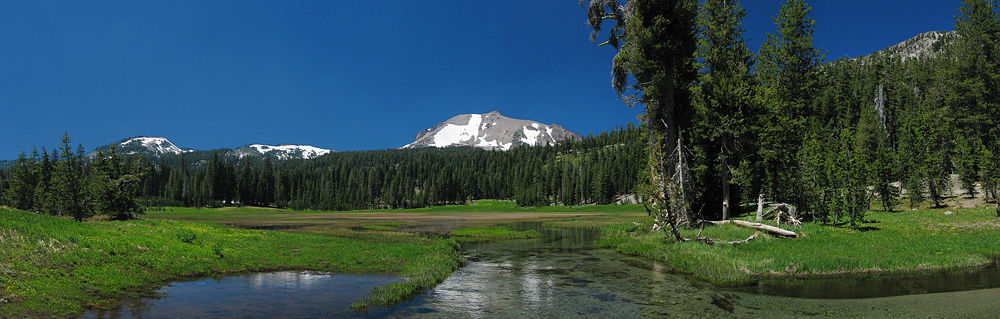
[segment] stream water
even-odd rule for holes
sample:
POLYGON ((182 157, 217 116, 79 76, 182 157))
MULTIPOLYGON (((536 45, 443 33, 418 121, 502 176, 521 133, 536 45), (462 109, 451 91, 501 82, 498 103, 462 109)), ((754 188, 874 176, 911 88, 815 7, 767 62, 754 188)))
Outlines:
POLYGON ((532 318, 741 317, 817 316, 822 317, 1000 317, 1000 272, 995 269, 911 279, 879 280, 823 280, 769 281, 755 287, 728 291, 672 272, 661 263, 618 254, 610 250, 593 248, 591 244, 600 235, 596 229, 563 229, 543 228, 540 222, 524 222, 511 225, 518 230, 535 229, 542 233, 541 239, 504 241, 468 242, 463 245, 468 262, 439 285, 409 301, 387 308, 375 308, 366 313, 355 313, 347 309, 350 303, 364 296, 372 287, 400 279, 392 276, 366 275, 329 275, 291 272, 250 275, 176 283, 161 289, 162 298, 127 303, 112 311, 86 313, 88 318, 266 317, 502 318, 532 318))
MULTIPOLYGON (((156 292, 157 297, 123 301, 118 307, 108 310, 92 310, 85 313, 83 318, 328 318, 361 317, 365 315, 356 313, 349 308, 351 303, 367 295, 373 287, 405 280, 396 276, 372 274, 332 274, 302 271, 284 271, 282 272, 259 273, 177 282, 167 285, 156 292)), ((369 313, 373 316, 385 316, 391 309, 379 308, 369 313)))

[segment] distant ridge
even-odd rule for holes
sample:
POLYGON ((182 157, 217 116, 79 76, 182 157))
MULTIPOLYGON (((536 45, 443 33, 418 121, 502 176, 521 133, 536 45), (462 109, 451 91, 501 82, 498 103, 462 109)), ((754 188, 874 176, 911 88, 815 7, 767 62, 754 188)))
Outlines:
MULTIPOLYGON (((225 156, 232 156, 240 158, 247 157, 268 157, 279 160, 298 159, 312 159, 332 152, 332 150, 308 145, 283 144, 279 145, 251 144, 233 150, 223 149, 225 156)), ((156 157, 167 155, 177 155, 185 153, 200 152, 195 150, 180 148, 165 137, 147 136, 141 136, 122 140, 117 143, 119 153, 126 154, 138 154, 156 157)), ((86 155, 93 158, 97 154, 96 150, 86 155)))

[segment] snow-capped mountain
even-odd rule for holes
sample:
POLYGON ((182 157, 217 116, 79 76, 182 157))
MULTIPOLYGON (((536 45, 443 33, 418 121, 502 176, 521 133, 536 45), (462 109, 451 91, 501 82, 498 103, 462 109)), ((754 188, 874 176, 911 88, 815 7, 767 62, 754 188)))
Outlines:
POLYGON ((512 147, 519 145, 538 146, 551 145, 567 139, 580 140, 581 136, 568 130, 557 124, 548 125, 533 121, 510 118, 502 115, 496 111, 483 114, 464 114, 456 116, 431 128, 418 132, 414 142, 400 148, 464 146, 473 146, 488 149, 495 149, 508 150, 512 147))
POLYGON ((125 154, 148 153, 155 155, 170 154, 180 154, 185 152, 189 152, 192 150, 185 150, 178 147, 167 139, 163 137, 135 137, 118 142, 118 152, 125 154))
MULTIPOLYGON (((225 148, 207 151, 202 151, 180 148, 164 137, 154 137, 143 136, 123 140, 117 143, 117 151, 122 154, 138 154, 156 157, 167 155, 176 155, 184 153, 191 153, 185 156, 192 156, 197 157, 210 156, 214 153, 221 155, 242 158, 247 156, 256 157, 268 157, 279 160, 296 159, 309 159, 328 154, 332 150, 306 145, 295 145, 289 144, 275 145, 253 144, 241 147, 234 150, 225 148)), ((93 158, 97 153, 97 149, 86 156, 93 158)), ((98 149, 107 149, 106 145, 98 149)))
POLYGON ((310 159, 330 153, 332 150, 315 147, 308 145, 298 145, 286 144, 276 145, 253 144, 244 146, 232 151, 231 154, 240 158, 247 156, 273 156, 278 159, 282 160, 295 158, 300 159, 310 159))

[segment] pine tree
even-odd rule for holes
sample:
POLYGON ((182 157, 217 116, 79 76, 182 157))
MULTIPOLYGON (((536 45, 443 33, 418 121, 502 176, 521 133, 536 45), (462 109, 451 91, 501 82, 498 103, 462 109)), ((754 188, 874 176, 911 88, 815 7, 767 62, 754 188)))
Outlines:
POLYGON ((721 194, 702 194, 703 198, 718 198, 721 203, 721 219, 730 219, 731 172, 742 159, 741 146, 749 144, 749 115, 755 113, 751 102, 755 85, 751 72, 753 61, 752 53, 746 47, 743 38, 742 20, 746 14, 737 0, 707 0, 701 4, 698 17, 699 33, 697 55, 701 62, 701 71, 694 97, 697 112, 695 142, 704 154, 707 166, 716 166, 715 173, 705 177, 705 184, 720 184, 721 194))
POLYGON ((55 215, 57 212, 55 205, 55 197, 52 182, 52 176, 54 171, 54 167, 53 163, 58 161, 58 155, 53 149, 52 158, 43 146, 41 159, 37 166, 36 174, 38 181, 34 194, 34 199, 35 207, 38 211, 55 215))
POLYGON ((981 186, 988 199, 992 199, 993 201, 997 201, 1000 194, 1000 158, 997 158, 996 155, 985 146, 979 146, 981 147, 977 150, 978 154, 977 164, 980 169, 980 176, 981 186))
POLYGON ((955 94, 951 95, 947 102, 958 117, 954 124, 958 135, 981 140, 996 140, 1000 135, 1000 128, 995 124, 1000 123, 1000 46, 1000 7, 995 0, 963 0, 963 6, 959 8, 960 15, 956 17, 955 27, 959 36, 955 45, 956 56, 955 67, 941 69, 942 73, 947 72, 949 81, 955 94))
POLYGON ((93 180, 91 184, 91 192, 96 209, 113 220, 130 220, 143 213, 143 208, 138 199, 139 188, 142 176, 142 168, 139 158, 124 166, 123 160, 116 150, 116 146, 112 144, 108 148, 107 154, 102 150, 98 150, 97 156, 93 164, 94 168, 93 180))
POLYGON ((793 201, 798 207, 806 204, 800 194, 799 174, 795 171, 796 159, 805 131, 810 102, 816 91, 817 79, 814 69, 822 62, 822 54, 814 48, 812 39, 814 20, 807 16, 811 9, 803 0, 787 0, 773 19, 777 27, 777 34, 768 34, 757 56, 756 73, 761 86, 760 98, 765 110, 757 122, 760 126, 759 154, 760 160, 759 179, 763 181, 763 191, 778 201, 793 201))
POLYGON ((24 210, 29 210, 33 208, 33 204, 36 181, 33 175, 33 171, 34 161, 30 159, 22 151, 19 155, 14 165, 11 170, 10 184, 5 194, 6 200, 12 207, 24 210))
POLYGON ((81 222, 93 214, 93 210, 88 199, 85 177, 83 174, 82 160, 80 155, 74 153, 69 145, 70 140, 68 132, 63 134, 62 143, 59 148, 61 160, 56 165, 54 170, 53 181, 54 190, 56 190, 56 206, 61 214, 67 215, 72 217, 77 221, 81 222))
POLYGON ((873 107, 863 107, 857 127, 856 139, 858 155, 862 160, 863 182, 874 186, 874 193, 879 197, 883 209, 891 212, 896 205, 896 195, 898 191, 891 184, 896 181, 896 168, 897 164, 896 155, 890 144, 890 132, 887 126, 886 109, 883 84, 875 87, 873 107))
POLYGON ((957 134, 954 141, 954 155, 953 153, 955 171, 959 176, 961 187, 970 198, 976 197, 976 183, 980 177, 978 165, 980 156, 979 151, 982 143, 974 138, 971 140, 963 135, 957 134))
POLYGON ((681 152, 682 134, 692 129, 690 122, 695 113, 690 99, 690 86, 697 76, 694 57, 696 46, 695 34, 698 2, 691 0, 631 0, 622 5, 613 0, 582 0, 581 4, 587 7, 588 23, 592 29, 591 40, 595 40, 600 33, 604 20, 611 20, 615 26, 608 32, 608 41, 602 43, 618 49, 612 65, 612 86, 618 95, 631 107, 640 106, 644 107, 643 121, 647 122, 649 154, 649 181, 651 193, 647 198, 656 198, 660 211, 656 221, 659 226, 669 225, 677 240, 682 240, 676 226, 682 221, 691 220, 690 199, 692 188, 690 179, 687 184, 675 182, 677 176, 688 175, 683 164, 671 165, 675 157, 667 155, 674 150, 681 152), (666 205, 667 200, 678 205, 666 205), (674 191, 666 191, 672 187, 674 191))

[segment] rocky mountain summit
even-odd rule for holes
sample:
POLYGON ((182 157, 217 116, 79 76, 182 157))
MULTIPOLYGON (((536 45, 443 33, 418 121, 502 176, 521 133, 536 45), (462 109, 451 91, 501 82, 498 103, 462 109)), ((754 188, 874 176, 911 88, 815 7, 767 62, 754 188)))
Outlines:
POLYGON ((463 114, 455 116, 430 128, 418 132, 413 143, 408 144, 400 148, 464 146, 470 146, 488 149, 508 150, 513 147, 521 145, 534 146, 552 145, 568 139, 577 140, 583 138, 578 134, 574 133, 557 124, 548 125, 529 120, 516 119, 504 116, 497 111, 493 111, 485 114, 463 114))
POLYGON ((876 52, 864 58, 868 58, 875 55, 887 55, 900 58, 903 60, 936 55, 949 46, 958 35, 956 31, 929 31, 917 35, 909 39, 876 52))

